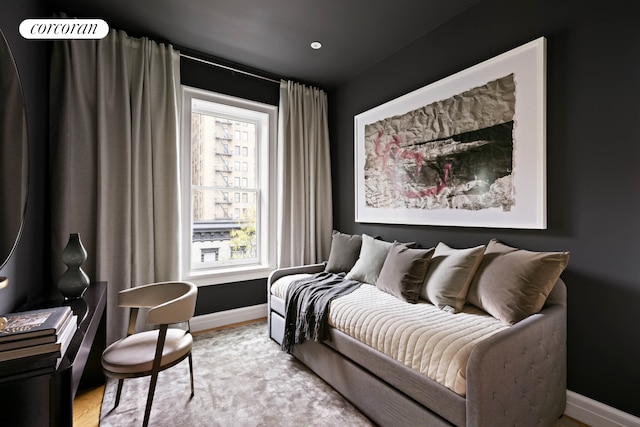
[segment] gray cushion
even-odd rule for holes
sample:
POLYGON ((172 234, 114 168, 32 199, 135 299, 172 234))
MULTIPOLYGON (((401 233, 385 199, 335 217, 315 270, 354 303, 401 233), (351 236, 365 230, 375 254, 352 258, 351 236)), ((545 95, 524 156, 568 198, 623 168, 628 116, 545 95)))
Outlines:
POLYGON ((431 257, 434 253, 434 249, 411 249, 404 245, 396 242, 391 247, 376 282, 376 286, 381 290, 395 296, 404 301, 415 303, 419 300, 420 293, 431 257))
POLYGON ((489 242, 482 261, 470 286, 467 301, 506 323, 513 324, 531 315, 540 311, 554 285, 569 261, 569 252, 535 252, 511 247, 494 239, 489 242))
POLYGON ((470 283, 482 259, 486 247, 483 245, 471 248, 461 249, 454 249, 440 242, 436 247, 427 272, 424 285, 421 291, 421 297, 443 310, 456 313, 462 310, 465 303, 470 283))
POLYGON ((361 250, 362 238, 360 235, 353 235, 347 234, 334 230, 332 233, 332 240, 330 252, 325 271, 334 273, 349 272, 357 261, 361 250))
POLYGON ((375 285, 377 279, 390 249, 393 243, 375 239, 363 233, 362 238, 362 244, 358 260, 346 276, 347 279, 351 279, 370 284, 375 285))

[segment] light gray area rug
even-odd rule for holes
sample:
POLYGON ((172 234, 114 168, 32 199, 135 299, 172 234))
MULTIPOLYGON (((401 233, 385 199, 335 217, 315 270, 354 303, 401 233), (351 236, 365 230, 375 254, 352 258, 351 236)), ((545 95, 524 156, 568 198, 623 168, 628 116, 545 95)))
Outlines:
MULTIPOLYGON (((188 361, 160 373, 150 418, 149 426, 193 427, 200 426, 249 427, 254 426, 277 427, 374 426, 371 422, 331 387, 291 356, 281 351, 278 345, 268 337, 266 321, 200 334, 194 337, 194 355, 195 396, 190 398, 188 361)), ((148 377, 125 380, 120 405, 113 411, 117 382, 111 379, 107 381, 101 409, 100 426, 107 427, 140 426, 143 419, 149 381, 148 377)), ((580 427, 585 426, 563 416, 553 427, 580 427)))
MULTIPOLYGON (((231 426, 235 427, 268 426, 372 426, 373 424, 339 394, 291 356, 281 351, 278 345, 268 337, 266 321, 195 335, 193 355, 195 386, 195 396, 190 398, 188 361, 184 361, 174 367, 160 373, 150 417, 149 426, 231 426)), ((117 381, 111 379, 107 382, 101 410, 100 425, 117 427, 142 425, 149 381, 147 377, 125 380, 120 403, 117 409, 112 410, 115 399, 117 381)))

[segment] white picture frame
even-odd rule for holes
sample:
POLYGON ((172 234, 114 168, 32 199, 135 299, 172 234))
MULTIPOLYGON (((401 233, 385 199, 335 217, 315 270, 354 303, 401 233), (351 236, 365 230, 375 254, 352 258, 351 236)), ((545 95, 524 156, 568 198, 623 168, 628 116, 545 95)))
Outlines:
POLYGON ((546 229, 546 38, 540 38, 355 116, 355 222, 366 223, 538 229, 546 229))

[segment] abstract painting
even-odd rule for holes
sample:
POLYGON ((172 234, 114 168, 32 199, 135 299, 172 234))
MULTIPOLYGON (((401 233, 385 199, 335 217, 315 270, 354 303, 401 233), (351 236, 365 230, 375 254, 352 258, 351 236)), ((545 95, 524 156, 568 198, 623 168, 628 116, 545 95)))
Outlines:
POLYGON ((546 228, 545 147, 545 38, 532 42, 356 116, 355 122, 356 222, 366 222, 513 228, 546 228))

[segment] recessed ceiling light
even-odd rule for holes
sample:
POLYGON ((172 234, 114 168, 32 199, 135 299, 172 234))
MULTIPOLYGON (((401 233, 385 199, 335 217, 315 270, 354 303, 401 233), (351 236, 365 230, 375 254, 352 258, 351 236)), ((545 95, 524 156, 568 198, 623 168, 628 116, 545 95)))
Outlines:
POLYGON ((311 48, 316 50, 321 48, 322 46, 322 45, 319 41, 315 41, 310 44, 311 48))

